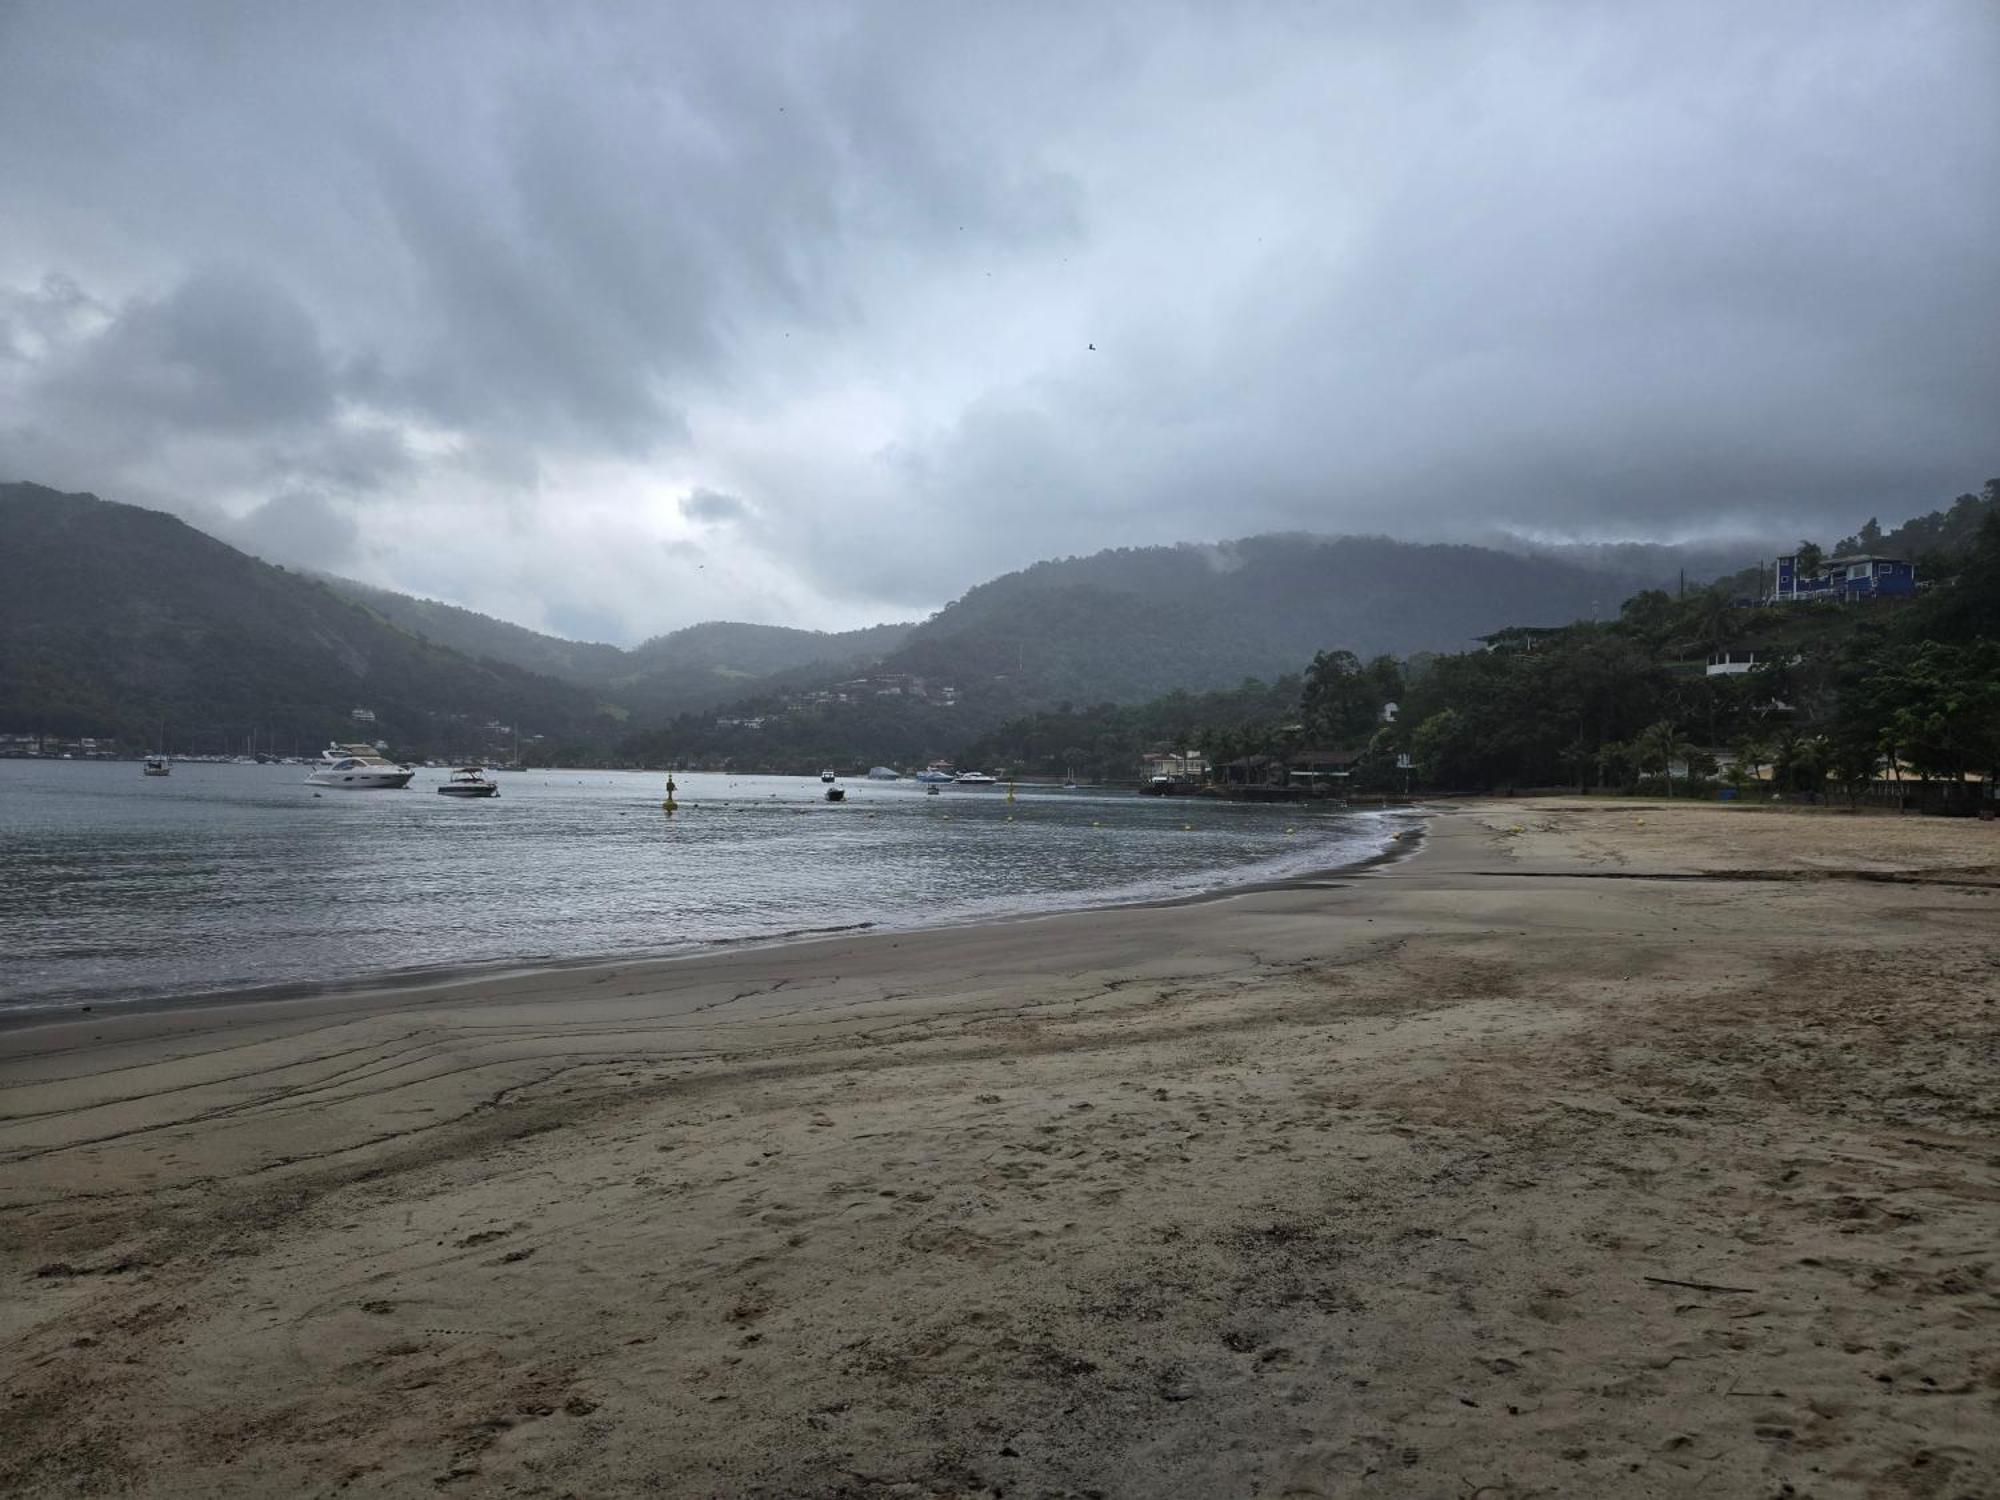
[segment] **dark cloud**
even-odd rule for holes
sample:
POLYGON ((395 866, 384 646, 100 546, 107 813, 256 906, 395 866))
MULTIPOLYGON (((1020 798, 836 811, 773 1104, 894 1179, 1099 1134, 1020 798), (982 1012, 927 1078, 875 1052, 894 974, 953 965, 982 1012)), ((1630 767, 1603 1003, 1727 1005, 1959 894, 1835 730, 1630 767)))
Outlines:
POLYGON ((1285 529, 1628 538, 1837 530, 1935 504, 2000 468, 1990 413, 2000 408, 2000 13, 1984 1, 1657 3, 1585 10, 1557 3, 1249 9, 1163 4, 1055 8, 835 3, 755 16, 729 5, 543 10, 506 4, 325 10, 120 4, 0 10, 0 470, 178 508, 271 547, 326 547, 383 582, 626 638, 717 614, 839 625, 936 604, 987 574, 1052 553, 1285 529))
POLYGON ((680 513, 690 520, 710 524, 744 520, 752 514, 751 508, 740 498, 703 488, 697 488, 679 501, 680 513))
POLYGON ((42 399, 71 420, 88 420, 104 412, 160 429, 264 432, 326 422, 333 412, 334 377, 312 320, 287 292, 253 269, 198 268, 161 296, 135 296, 111 312, 110 319, 51 358, 38 388, 42 399))
POLYGON ((326 496, 308 491, 289 491, 267 500, 225 528, 226 540, 270 561, 325 568, 347 567, 361 557, 361 527, 352 511, 329 500, 326 496))

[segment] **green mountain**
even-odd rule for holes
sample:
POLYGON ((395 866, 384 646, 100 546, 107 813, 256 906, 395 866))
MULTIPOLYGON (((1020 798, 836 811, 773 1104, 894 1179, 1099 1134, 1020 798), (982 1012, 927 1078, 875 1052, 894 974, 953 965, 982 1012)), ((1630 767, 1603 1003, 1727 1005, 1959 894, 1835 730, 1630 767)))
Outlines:
POLYGON ((1407 544, 1380 538, 1267 535, 1222 544, 1124 549, 1039 564, 979 586, 914 630, 856 685, 824 677, 752 693, 722 716, 692 713, 633 742, 634 752, 654 761, 792 770, 881 760, 905 766, 966 751, 1009 719, 1069 705, 1135 704, 1178 690, 1200 693, 1300 672, 1318 650, 1339 646, 1363 656, 1465 648, 1472 638, 1513 623, 1555 624, 1615 614, 1620 600, 1651 579, 1593 570, 1554 558, 1463 546, 1407 544))
MULTIPOLYGON (((1258 536, 1221 544, 1123 549, 1041 563, 978 586, 925 622, 834 634, 715 621, 657 637, 633 649, 567 641, 447 604, 269 566, 160 513, 18 483, 0 487, 0 732, 121 733, 136 743, 154 738, 164 720, 182 748, 241 746, 247 736, 284 750, 355 732, 350 710, 364 707, 399 749, 493 753, 492 723, 518 726, 537 754, 788 768, 957 754, 1009 719, 1080 705, 1137 704, 1176 691, 1215 692, 1298 673, 1319 649, 1341 647, 1361 657, 1454 651, 1502 626, 1611 618, 1623 598, 1671 578, 1648 553, 1590 567, 1560 556, 1362 537, 1258 536)), ((1989 494, 1902 527, 1884 542, 1953 543, 1993 505, 1989 494)))
POLYGON ((1218 544, 1117 550, 1039 564, 976 587, 916 630, 883 666, 968 687, 984 683, 1016 686, 1010 695, 1030 703, 1140 701, 1180 688, 1199 691, 1299 670, 1316 651, 1334 643, 1363 656, 1460 649, 1472 638, 1511 623, 1553 624, 1614 614, 1621 599, 1651 579, 1589 569, 1556 559, 1454 545, 1419 545, 1377 538, 1277 534, 1218 544))
POLYGON ((154 744, 163 731, 174 749, 201 751, 257 747, 312 752, 330 738, 382 737, 409 753, 487 750, 503 739, 496 723, 555 744, 608 743, 619 723, 592 692, 490 659, 478 660, 402 629, 314 579, 257 560, 163 513, 20 483, 0 485, 0 732, 120 735, 135 744, 154 744), (350 713, 360 707, 376 717, 360 730, 350 713))
POLYGON ((644 720, 709 707, 782 684, 781 678, 810 668, 827 674, 873 663, 905 641, 911 625, 888 624, 845 632, 821 632, 758 624, 706 622, 652 638, 629 651, 609 644, 574 642, 455 606, 327 575, 323 582, 399 627, 478 658, 487 658, 598 690, 644 720))
POLYGON ((545 634, 451 604, 392 591, 329 574, 310 574, 334 592, 355 601, 393 625, 474 658, 489 658, 541 675, 559 678, 580 685, 599 685, 617 678, 627 669, 628 653, 613 645, 575 641, 545 634))

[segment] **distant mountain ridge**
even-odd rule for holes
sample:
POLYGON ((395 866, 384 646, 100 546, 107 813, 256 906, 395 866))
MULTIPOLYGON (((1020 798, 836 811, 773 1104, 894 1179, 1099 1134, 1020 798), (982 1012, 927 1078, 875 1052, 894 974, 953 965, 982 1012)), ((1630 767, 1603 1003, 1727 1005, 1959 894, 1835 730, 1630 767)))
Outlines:
POLYGON ((842 633, 738 622, 704 622, 651 638, 629 650, 606 644, 571 641, 459 607, 329 575, 316 575, 332 589, 363 604, 392 623, 477 658, 488 658, 604 692, 641 717, 693 710, 726 702, 756 689, 763 680, 814 666, 837 672, 873 662, 902 643, 914 626, 888 623, 842 633))
POLYGON ((257 560, 164 513, 19 482, 0 485, 0 732, 121 735, 133 743, 153 743, 163 732, 177 748, 211 750, 256 747, 313 753, 330 738, 387 737, 399 745, 465 751, 491 744, 525 720, 554 743, 603 743, 619 726, 596 693, 490 659, 478 660, 398 627, 312 578, 257 560), (374 718, 356 723, 357 707, 374 718))
POLYGON ((344 727, 348 709, 366 706, 398 743, 435 744, 470 722, 500 721, 595 755, 611 755, 644 727, 812 711, 831 723, 852 720, 858 745, 869 713, 897 713, 906 746, 964 740, 999 717, 1065 702, 1139 702, 1182 688, 1195 692, 1298 671, 1320 648, 1343 647, 1364 656, 1462 648, 1472 637, 1511 624, 1555 624, 1611 614, 1636 589, 1672 580, 1589 568, 1557 558, 1374 537, 1256 536, 1223 543, 1117 549, 1040 563, 980 584, 924 622, 833 633, 717 621, 686 627, 631 648, 564 640, 452 605, 267 565, 162 513, 23 484, 0 487, 0 729, 138 728, 166 719, 315 738, 344 727))
POLYGON ((1470 637, 1513 623, 1554 624, 1611 613, 1631 591, 1673 579, 1670 564, 1650 572, 1463 545, 1407 543, 1380 537, 1269 534, 1220 543, 1120 549, 1042 562, 978 585, 926 621, 833 634, 728 622, 707 622, 653 638, 633 649, 563 640, 453 606, 339 579, 328 582, 399 625, 474 655, 490 657, 600 690, 644 723, 739 702, 753 703, 867 670, 986 690, 1017 706, 1063 701, 1140 701, 1180 687, 1198 691, 1298 670, 1317 650, 1335 643, 1364 655, 1461 648, 1470 637))
POLYGON ((907 642, 884 659, 885 668, 948 678, 1033 680, 1032 700, 1138 701, 1180 688, 1198 691, 1298 670, 1319 650, 1336 645, 1365 656, 1460 649, 1472 638, 1510 624, 1558 624, 1615 613, 1624 597, 1659 580, 1650 575, 1587 568, 1559 559, 1460 545, 1407 543, 1381 537, 1268 534, 1221 543, 1123 549, 1041 563, 977 586, 912 632, 907 642))

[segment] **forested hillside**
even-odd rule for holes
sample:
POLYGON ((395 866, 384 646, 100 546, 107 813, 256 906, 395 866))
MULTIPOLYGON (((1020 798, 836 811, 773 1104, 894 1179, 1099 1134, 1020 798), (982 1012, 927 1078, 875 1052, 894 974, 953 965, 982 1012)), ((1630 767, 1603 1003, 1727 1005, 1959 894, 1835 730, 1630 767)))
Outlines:
POLYGON ((542 633, 463 608, 331 576, 325 580, 335 591, 361 602, 391 623, 474 657, 489 658, 597 690, 640 719, 656 719, 723 703, 762 689, 783 686, 789 675, 812 669, 833 673, 873 662, 902 643, 913 627, 890 623, 847 632, 824 632, 738 622, 707 622, 656 636, 629 650, 602 643, 581 643, 542 633))
POLYGON ((180 749, 237 749, 252 735, 260 745, 314 750, 330 737, 353 737, 352 708, 376 714, 370 730, 410 752, 484 744, 489 720, 567 744, 606 744, 618 727, 591 693, 496 661, 480 661, 401 630, 316 580, 258 561, 166 514, 27 484, 0 485, 0 731, 121 736, 137 746, 166 738, 180 749))
POLYGON ((1523 556, 1468 546, 1418 545, 1380 538, 1267 535, 1222 544, 1123 549, 1039 564, 975 588, 920 627, 884 663, 888 668, 961 683, 1019 682, 1019 696, 1034 703, 1138 701, 1178 688, 1199 691, 1297 670, 1332 640, 1362 655, 1461 649, 1471 638, 1510 623, 1555 624, 1614 613, 1621 598, 1656 579, 1592 570, 1549 557, 1523 556))
POLYGON ((1922 557, 1926 584, 1919 597, 1744 608, 1734 579, 1678 595, 1645 589, 1624 602, 1615 621, 1586 622, 1483 649, 1363 663, 1336 646, 1316 658, 1303 677, 1203 695, 1175 693, 1141 705, 1070 707, 1015 717, 987 729, 965 747, 968 757, 1027 775, 1053 775, 1073 765, 1086 774, 1133 776, 1142 750, 1197 745, 1216 763, 1254 753, 1283 759, 1307 748, 1361 749, 1352 784, 1360 790, 1403 790, 1413 778, 1433 791, 1559 785, 1664 790, 1669 762, 1682 792, 1728 780, 1762 795, 1851 793, 1891 776, 1913 777, 1913 797, 1943 799, 1966 775, 2000 776, 2000 479, 1973 495, 1886 533, 1874 522, 1833 549, 1922 557), (1740 675, 1707 676, 1705 661, 1720 650, 1758 657, 1758 667, 1740 675), (1382 708, 1394 700, 1401 713, 1383 724, 1382 708))
MULTIPOLYGON (((1674 664, 1731 639, 1817 661, 1840 632, 1888 626, 1895 606, 1860 615, 1738 609, 1732 602, 1757 572, 1681 599, 1561 559, 1367 538, 1259 537, 1222 545, 1125 549, 1040 564, 975 588, 927 622, 835 634, 712 621, 655 638, 634 649, 564 641, 444 604, 294 573, 259 562, 163 514, 27 485, 0 486, 0 731, 122 735, 134 745, 168 734, 180 746, 305 745, 352 731, 350 709, 371 709, 377 733, 407 752, 476 748, 491 723, 521 728, 531 758, 796 770, 965 755, 1051 765, 1079 753, 1101 774, 1206 703, 1235 748, 1253 741, 1275 681, 1293 678, 1324 649, 1405 659, 1443 653, 1434 671, 1411 671, 1403 750, 1422 750, 1441 778, 1591 777, 1583 761, 1666 719, 1713 742, 1732 730, 1731 686, 1697 687, 1674 664), (1473 638, 1513 624, 1560 625, 1583 620, 1529 664, 1465 649, 1473 638), (1422 722, 1449 713, 1421 747, 1413 737, 1422 722)), ((1998 504, 1992 487, 1886 533, 1874 521, 1830 550, 1902 551, 1923 558, 1926 580, 1948 585, 1974 531, 1998 504)), ((1944 620, 1942 588, 1906 612, 1944 620)), ((1835 696, 1832 687, 1800 684, 1808 705, 1835 696)))

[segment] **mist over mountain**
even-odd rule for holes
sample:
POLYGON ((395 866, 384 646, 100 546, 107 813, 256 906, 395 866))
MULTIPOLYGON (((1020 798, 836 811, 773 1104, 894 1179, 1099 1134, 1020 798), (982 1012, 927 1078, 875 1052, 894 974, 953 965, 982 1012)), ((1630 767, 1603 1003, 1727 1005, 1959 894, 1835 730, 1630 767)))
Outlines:
POLYGON ((804 669, 841 670, 873 662, 902 643, 913 627, 895 622, 846 632, 824 632, 739 622, 705 622, 651 638, 633 648, 569 640, 435 600, 423 599, 339 577, 325 576, 327 585, 403 628, 477 658, 488 658, 601 691, 640 717, 655 717, 724 703, 804 669))
POLYGON ((1328 537, 1295 534, 1249 537, 1219 544, 1119 549, 1038 564, 976 587, 918 628, 884 666, 920 675, 1014 684, 1023 700, 1132 701, 1179 688, 1199 690, 1297 670, 1318 650, 1335 644, 1363 656, 1461 649, 1474 637, 1508 624, 1555 624, 1612 613, 1633 590, 1661 581, 1658 573, 1588 568, 1554 558, 1517 555, 1469 546, 1412 544, 1378 537, 1328 537))
MULTIPOLYGON (((121 734, 138 744, 167 724, 227 744, 258 735, 279 747, 351 733, 353 708, 374 712, 379 733, 410 749, 476 748, 493 723, 588 759, 657 752, 758 755, 796 738, 800 754, 948 750, 1009 717, 1067 703, 1136 703, 1179 690, 1200 692, 1298 672, 1318 650, 1341 647, 1362 656, 1464 650, 1474 638, 1509 625, 1553 625, 1611 616, 1639 590, 1700 583, 1721 567, 1754 568, 1760 558, 1726 549, 1619 547, 1553 554, 1351 537, 1265 534, 1224 543, 1118 549, 1039 563, 981 584, 925 621, 834 633, 717 620, 675 631, 630 649, 551 636, 452 605, 266 564, 165 514, 29 484, 0 488, 0 731, 121 734)), ((1851 537, 1823 539, 1830 550, 1875 545, 1912 551, 1968 534, 1987 504, 1969 497, 1885 533, 1872 521, 1851 537)))

